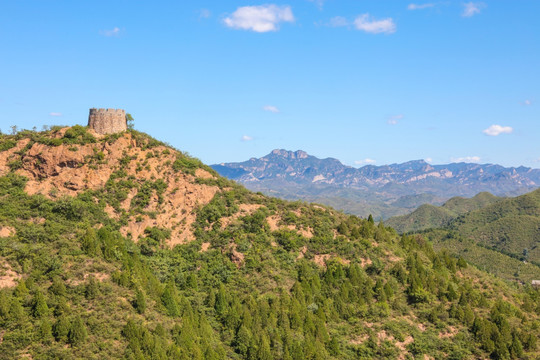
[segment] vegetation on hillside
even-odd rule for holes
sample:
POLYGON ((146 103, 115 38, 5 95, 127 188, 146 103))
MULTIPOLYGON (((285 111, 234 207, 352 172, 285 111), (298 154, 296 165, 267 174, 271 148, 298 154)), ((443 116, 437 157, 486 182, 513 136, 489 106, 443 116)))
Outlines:
POLYGON ((486 206, 494 203, 502 199, 486 192, 482 192, 471 198, 454 197, 445 202, 443 205, 438 207, 433 205, 427 204, 421 206, 411 213, 406 215, 398 216, 389 219, 387 223, 400 233, 404 233, 418 231, 433 228, 440 228, 449 225, 451 221, 457 218, 458 216, 474 210, 480 209, 486 206))
MULTIPOLYGON (((7 229, 0 238, 1 280, 7 285, 0 290, 0 324, 2 331, 0 358, 67 359, 79 358, 92 359, 291 359, 424 358, 468 359, 490 357, 494 359, 536 358, 539 354, 537 340, 540 335, 540 292, 536 289, 508 284, 441 250, 436 251, 424 236, 401 236, 384 224, 348 215, 320 206, 279 200, 253 193, 221 177, 197 177, 197 169, 210 170, 197 160, 171 149, 143 134, 132 132, 135 150, 160 161, 141 165, 140 176, 133 179, 126 172, 132 162, 135 168, 139 160, 128 158, 117 163, 103 188, 79 190, 74 196, 29 195, 21 167, 6 167, 0 178, 0 228, 7 229), (171 246, 176 219, 172 215, 168 224, 147 226, 138 238, 122 231, 131 219, 152 219, 167 202, 163 189, 176 175, 195 184, 218 188, 211 201, 193 207, 192 240, 171 246), (160 172, 142 171, 152 164, 160 165, 160 172)), ((55 132, 2 135, 0 149, 12 149, 22 140, 54 142, 46 145, 71 147, 90 138, 79 129, 71 144, 55 132)), ((118 141, 124 134, 92 140, 98 143, 118 141)), ((167 197, 177 196, 167 189, 167 197)))

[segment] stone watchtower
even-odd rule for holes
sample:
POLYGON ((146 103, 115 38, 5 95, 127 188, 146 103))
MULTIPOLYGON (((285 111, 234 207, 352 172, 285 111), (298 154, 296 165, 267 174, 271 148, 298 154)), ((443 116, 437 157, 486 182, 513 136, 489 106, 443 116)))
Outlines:
POLYGON ((115 133, 125 131, 127 130, 127 126, 126 115, 125 110, 121 109, 101 109, 91 108, 89 112, 88 126, 92 129, 97 133, 102 135, 115 133))

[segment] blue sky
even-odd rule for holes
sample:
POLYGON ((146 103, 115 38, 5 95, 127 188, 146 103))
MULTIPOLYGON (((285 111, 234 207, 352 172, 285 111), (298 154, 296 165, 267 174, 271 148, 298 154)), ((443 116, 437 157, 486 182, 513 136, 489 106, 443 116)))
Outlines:
POLYGON ((0 129, 7 133, 11 124, 23 128, 55 124, 86 124, 89 107, 123 108, 134 115, 136 128, 210 163, 240 161, 265 155, 274 148, 301 149, 320 157, 335 157, 350 165, 394 163, 423 158, 437 164, 460 160, 540 168, 540 15, 539 0, 499 1, 298 0, 294 1, 90 1, 2 0, 0 6, 0 129))

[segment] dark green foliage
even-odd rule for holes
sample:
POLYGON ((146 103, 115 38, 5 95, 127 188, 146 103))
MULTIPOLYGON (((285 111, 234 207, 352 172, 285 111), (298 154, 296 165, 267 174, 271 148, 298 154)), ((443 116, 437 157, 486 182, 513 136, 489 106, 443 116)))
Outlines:
POLYGON ((49 311, 49 309, 44 296, 41 291, 38 290, 34 296, 32 310, 34 316, 37 317, 42 317, 47 315, 49 311))
POLYGON ((76 125, 69 128, 65 133, 63 139, 63 143, 70 144, 78 144, 83 145, 91 143, 95 143, 96 141, 95 137, 88 132, 86 127, 78 126, 80 125, 76 125))
POLYGON ((75 346, 83 344, 87 338, 87 332, 86 327, 81 318, 78 316, 72 320, 71 325, 69 329, 68 338, 69 343, 75 346))
POLYGON ((134 306, 137 311, 139 314, 143 314, 146 310, 146 297, 144 293, 139 289, 137 289, 135 295, 136 293, 136 297, 134 301, 134 306))

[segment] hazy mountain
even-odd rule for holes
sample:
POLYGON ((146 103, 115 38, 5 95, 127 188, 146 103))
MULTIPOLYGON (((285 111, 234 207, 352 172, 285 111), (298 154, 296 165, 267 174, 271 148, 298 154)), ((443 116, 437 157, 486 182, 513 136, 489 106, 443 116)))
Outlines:
POLYGON ((215 164, 211 166, 222 175, 239 182, 253 190, 288 199, 300 199, 328 204, 344 211, 362 216, 373 214, 377 219, 380 215, 384 218, 407 213, 424 203, 439 205, 449 198, 457 196, 471 197, 481 192, 489 192, 498 196, 513 196, 523 194, 540 186, 540 170, 523 167, 513 167, 507 168, 499 165, 489 164, 456 163, 441 165, 431 165, 421 159, 404 163, 379 166, 369 165, 359 168, 344 165, 335 158, 320 159, 300 150, 295 152, 277 149, 262 158, 252 158, 244 162, 215 164))

